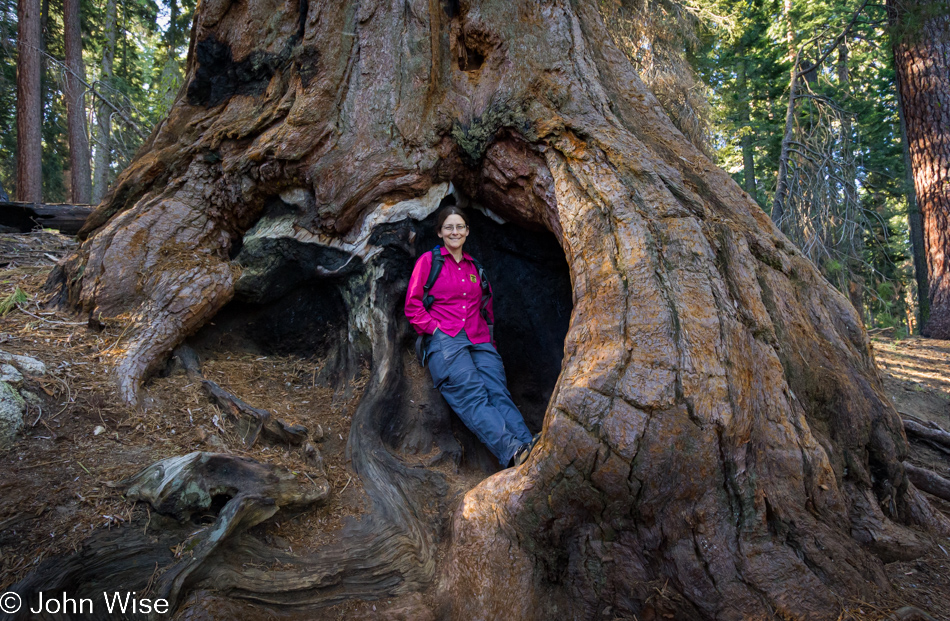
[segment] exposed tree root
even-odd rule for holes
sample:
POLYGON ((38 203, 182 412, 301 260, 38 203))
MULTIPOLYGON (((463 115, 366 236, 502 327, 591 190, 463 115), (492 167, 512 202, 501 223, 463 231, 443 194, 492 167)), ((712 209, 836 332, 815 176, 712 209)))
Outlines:
POLYGON ((210 380, 202 380, 202 386, 213 402, 222 407, 236 425, 243 442, 248 447, 253 446, 260 434, 274 442, 279 442, 294 446, 302 445, 307 438, 308 430, 300 425, 291 425, 280 419, 273 417, 269 411, 251 406, 222 388, 216 383, 210 380))
POLYGON ((929 421, 923 421, 902 413, 903 426, 908 434, 913 436, 939 451, 950 454, 950 433, 944 430, 934 423, 929 421))
POLYGON ((945 500, 950 501, 950 480, 947 479, 932 471, 915 466, 907 462, 904 462, 904 467, 909 480, 919 489, 945 500))
POLYGON ((910 606, 905 606, 890 614, 888 618, 893 621, 937 621, 937 619, 926 612, 916 607, 910 606))
POLYGON ((185 370, 189 377, 201 382, 204 391, 214 403, 221 407, 234 425, 245 446, 249 447, 253 446, 261 434, 270 441, 295 446, 303 445, 308 438, 308 429, 300 425, 291 425, 280 419, 276 418, 267 410, 251 406, 213 381, 205 379, 200 368, 200 360, 192 348, 186 345, 181 345, 174 350, 173 357, 185 370))
POLYGON ((193 580, 204 572, 209 558, 231 539, 251 527, 272 517, 280 510, 300 510, 322 502, 330 492, 326 478, 306 478, 302 483, 289 471, 236 456, 197 452, 159 461, 125 481, 128 499, 146 501, 160 514, 174 518, 177 522, 155 522, 117 530, 115 534, 100 534, 91 538, 80 552, 67 558, 48 562, 13 588, 27 601, 34 601, 40 592, 66 591, 74 599, 88 595, 98 601, 95 618, 126 618, 122 615, 108 614, 102 598, 103 591, 135 591, 166 599, 173 608, 193 580), (213 517, 213 523, 194 531, 195 517, 213 517), (157 535, 146 536, 149 526, 157 535), (214 511, 221 502, 223 506, 215 516, 214 511))
POLYGON ((244 458, 225 455, 197 452, 185 456, 170 458, 156 463, 126 481, 129 486, 126 496, 130 499, 146 501, 158 512, 172 516, 183 522, 192 518, 196 513, 208 511, 220 499, 226 502, 212 525, 193 534, 180 544, 179 562, 164 571, 157 583, 158 593, 175 607, 189 578, 228 538, 272 517, 282 508, 298 509, 310 507, 323 501, 329 493, 329 484, 325 478, 301 483, 289 472, 244 458))

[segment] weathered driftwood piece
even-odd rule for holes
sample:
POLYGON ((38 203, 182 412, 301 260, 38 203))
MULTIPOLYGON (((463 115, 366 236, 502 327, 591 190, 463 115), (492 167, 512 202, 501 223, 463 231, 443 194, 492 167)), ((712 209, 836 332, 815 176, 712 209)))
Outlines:
POLYGON ((240 493, 227 501, 212 525, 197 531, 180 544, 181 553, 175 556, 182 559, 163 573, 158 580, 156 592, 170 603, 172 607, 176 606, 193 573, 203 565, 211 553, 217 550, 231 537, 272 517, 278 512, 279 508, 273 498, 240 493))
POLYGON ((907 433, 946 453, 950 453, 950 434, 932 422, 927 422, 919 420, 915 420, 903 415, 903 424, 907 433))
POLYGON ((272 441, 297 446, 303 444, 307 437, 307 428, 301 425, 291 425, 271 415, 269 411, 251 406, 210 380, 202 379, 202 386, 212 401, 221 407, 236 426, 243 441, 246 446, 253 446, 260 435, 272 441))
POLYGON ((950 480, 930 470, 918 467, 904 461, 904 467, 909 480, 919 489, 945 500, 950 501, 950 480))
POLYGON ((311 506, 325 499, 329 492, 329 485, 324 479, 317 484, 305 478, 301 479, 285 469, 260 463, 248 458, 205 452, 196 452, 181 456, 169 458, 155 463, 123 482, 127 487, 126 498, 147 502, 160 513, 172 516, 181 521, 188 520, 195 514, 210 509, 216 498, 229 499, 241 495, 272 498, 279 508, 298 508, 311 506))
POLYGON ((92 206, 88 205, 54 204, 41 204, 0 201, 0 225, 15 228, 23 232, 28 232, 38 227, 56 229, 67 235, 74 235, 78 233, 88 217, 94 210, 92 206))

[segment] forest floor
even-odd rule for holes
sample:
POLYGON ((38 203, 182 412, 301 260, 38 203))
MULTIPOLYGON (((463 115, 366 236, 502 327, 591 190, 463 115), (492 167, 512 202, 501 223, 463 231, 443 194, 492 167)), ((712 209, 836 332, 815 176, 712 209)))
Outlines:
MULTIPOLYGON (((151 381, 145 390, 142 409, 134 410, 119 403, 109 373, 126 326, 119 322, 90 325, 88 318, 42 307, 44 281, 56 262, 74 249, 74 240, 51 232, 38 232, 26 235, 0 234, 0 303, 20 289, 20 304, 0 317, 0 351, 31 356, 47 364, 46 376, 27 376, 21 388, 39 396, 39 405, 30 405, 17 441, 0 459, 0 592, 23 578, 43 560, 74 552, 95 529, 119 528, 148 517, 145 507, 125 501, 117 484, 157 460, 200 450, 232 453, 287 467, 303 481, 321 470, 299 450, 260 442, 246 449, 222 413, 183 370, 170 368, 168 373, 151 381)), ((279 517, 253 530, 270 545, 292 551, 317 548, 345 524, 368 509, 360 480, 349 471, 345 450, 351 417, 362 391, 363 379, 348 387, 333 389, 317 381, 323 361, 289 356, 265 356, 219 343, 212 350, 200 351, 203 374, 253 406, 267 409, 290 423, 304 424, 314 434, 319 426, 323 439, 317 444, 332 491, 329 500, 319 508, 288 520, 279 517)), ((912 338, 900 340, 875 336, 873 346, 887 392, 899 411, 950 429, 950 342, 912 338)), ((914 605, 950 621, 950 551, 937 547, 931 556, 885 566, 897 596, 882 603, 849 602, 842 619, 880 620, 901 606, 914 605)), ((291 619, 297 616, 265 612, 245 603, 205 594, 186 601, 175 618, 194 620, 216 618, 291 619)), ((398 619, 419 606, 410 597, 393 602, 351 602, 322 610, 314 619, 398 619)), ((950 459, 914 443, 910 461, 950 477, 950 459)), ((478 479, 463 474, 456 482, 461 487, 473 485, 478 479)), ((931 498, 935 505, 950 515, 950 504, 931 498)))

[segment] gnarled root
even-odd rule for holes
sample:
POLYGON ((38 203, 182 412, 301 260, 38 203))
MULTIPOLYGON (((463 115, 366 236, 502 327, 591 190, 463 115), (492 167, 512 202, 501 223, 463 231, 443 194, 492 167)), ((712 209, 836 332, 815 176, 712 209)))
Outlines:
POLYGON ((300 447, 308 438, 308 429, 301 425, 291 425, 280 419, 276 418, 267 410, 251 406, 213 381, 205 379, 200 368, 200 361, 195 351, 187 345, 181 345, 175 349, 173 357, 183 367, 190 378, 201 382, 204 391, 213 402, 223 409, 227 416, 236 427, 244 445, 250 447, 254 445, 260 435, 272 441, 300 447))
MULTIPOLYGON (((53 559, 11 589, 28 601, 35 601, 39 592, 67 591, 74 598, 88 597, 99 601, 94 608, 102 613, 98 618, 106 618, 106 607, 102 599, 104 591, 135 591, 166 599, 173 609, 199 569, 205 569, 211 555, 247 529, 272 517, 280 510, 306 508, 321 503, 329 493, 329 484, 323 476, 299 481, 295 475, 284 469, 236 456, 197 452, 159 461, 125 481, 128 499, 148 502, 159 514, 173 517, 177 522, 150 520, 143 530, 142 525, 98 534, 90 539, 79 552, 65 559, 53 559), (213 510, 216 503, 227 500, 212 524, 196 531, 190 519, 213 510)), ((110 612, 107 618, 127 618, 110 612)), ((128 618, 136 618, 130 609, 128 618)))
POLYGON ((253 446, 260 434, 273 441, 295 446, 303 444, 307 437, 308 430, 302 425, 291 425, 280 419, 273 417, 269 411, 251 406, 222 388, 216 383, 210 380, 202 380, 202 386, 211 399, 225 411, 237 426, 243 442, 248 447, 253 446))
POLYGON ((902 413, 902 421, 907 434, 946 454, 950 454, 950 434, 932 422, 919 420, 902 413))
POLYGON ((153 289, 155 297, 147 302, 146 310, 134 320, 131 339, 115 368, 120 397, 128 403, 137 404, 139 400, 139 391, 145 379, 161 365, 167 356, 187 335, 196 330, 217 313, 233 296, 233 279, 229 266, 222 262, 210 262, 179 272, 164 272, 158 276, 159 283, 153 289))
POLYGON ((904 462, 904 468, 908 478, 917 488, 945 500, 950 501, 950 480, 947 479, 932 471, 915 466, 907 462, 904 462))
POLYGON ((906 606, 897 610, 887 618, 893 621, 936 621, 935 618, 926 612, 916 607, 910 606, 906 606))

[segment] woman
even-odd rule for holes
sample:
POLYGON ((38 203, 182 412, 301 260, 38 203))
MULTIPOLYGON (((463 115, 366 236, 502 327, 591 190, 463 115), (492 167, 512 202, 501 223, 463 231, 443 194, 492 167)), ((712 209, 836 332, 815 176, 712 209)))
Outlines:
POLYGON ((489 297, 484 317, 481 312, 482 290, 478 269, 471 256, 462 251, 469 232, 468 222, 462 210, 453 204, 439 211, 436 227, 437 234, 444 244, 438 248, 444 262, 436 280, 428 293, 435 299, 427 309, 424 303, 424 288, 432 268, 433 252, 426 252, 416 262, 408 288, 405 312, 416 331, 428 340, 426 359, 435 386, 460 418, 492 452, 504 467, 523 464, 535 442, 508 390, 502 361, 493 344, 488 324, 493 318, 492 301, 489 297))

